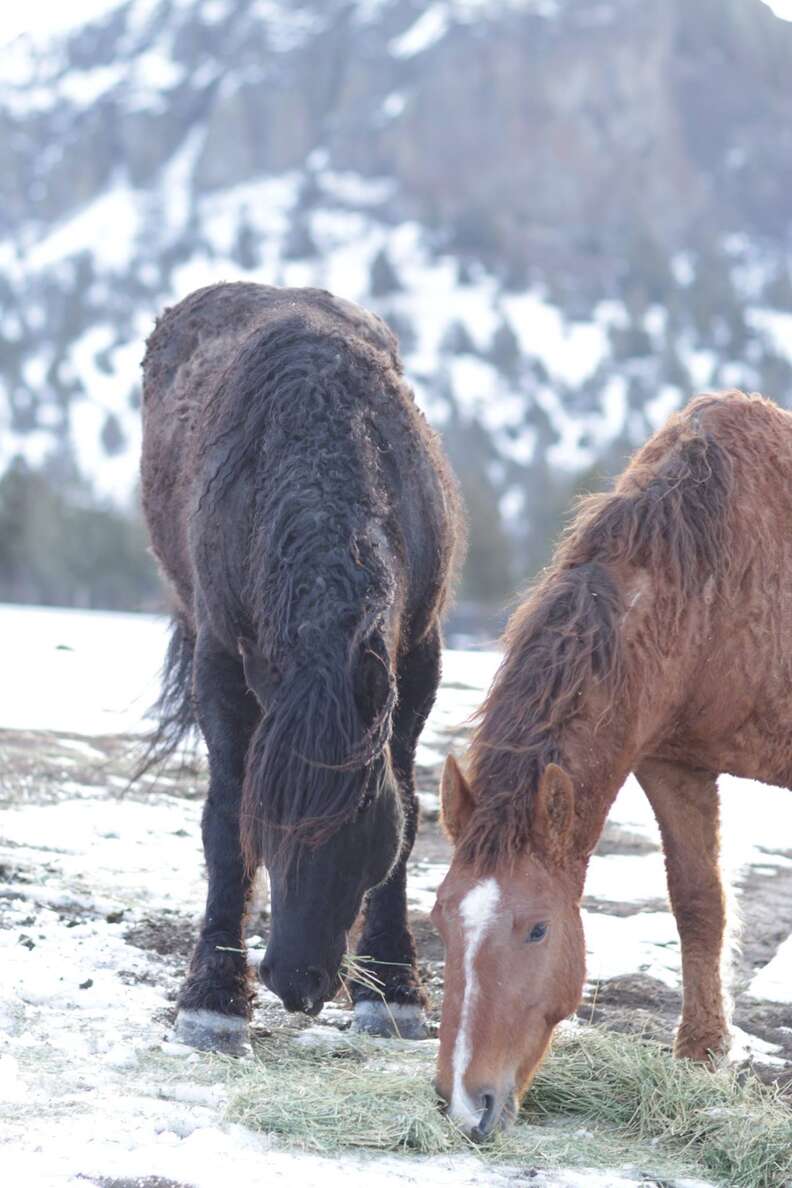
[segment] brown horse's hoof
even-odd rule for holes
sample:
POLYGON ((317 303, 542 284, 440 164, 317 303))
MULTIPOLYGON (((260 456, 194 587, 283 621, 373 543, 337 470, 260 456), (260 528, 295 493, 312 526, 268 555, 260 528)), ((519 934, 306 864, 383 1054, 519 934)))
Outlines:
POLYGON ((681 1027, 677 1034, 674 1045, 674 1057, 688 1059, 701 1063, 713 1065, 721 1063, 728 1055, 731 1044, 731 1038, 728 1032, 718 1031, 707 1033, 694 1033, 681 1027))
POLYGON ((212 1051, 228 1055, 241 1056, 248 1054, 251 1050, 248 1024, 246 1019, 235 1016, 227 1016, 205 1009, 179 1009, 177 1016, 173 1036, 176 1041, 203 1051, 212 1051))
POLYGON ((429 1034, 427 1022, 422 1008, 419 1004, 389 1003, 384 1001, 362 1000, 355 1003, 353 1029, 359 1033, 382 1037, 391 1037, 414 1040, 426 1039, 429 1034))

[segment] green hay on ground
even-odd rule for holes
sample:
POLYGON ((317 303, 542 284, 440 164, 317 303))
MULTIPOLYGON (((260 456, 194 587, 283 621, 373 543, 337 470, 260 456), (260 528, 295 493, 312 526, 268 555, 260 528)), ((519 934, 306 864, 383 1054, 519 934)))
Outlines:
POLYGON ((652 1140, 686 1154, 706 1173, 735 1188, 784 1188, 792 1183, 792 1112, 776 1091, 761 1084, 753 1075, 741 1076, 727 1067, 713 1071, 688 1061, 677 1061, 659 1045, 593 1029, 586 1029, 556 1045, 550 1059, 539 1072, 526 1105, 548 1115, 571 1114, 586 1116, 642 1140, 652 1140))
POLYGON ((247 1067, 232 1083, 231 1115, 251 1127, 272 1133, 307 1149, 326 1152, 349 1146, 380 1151, 444 1152, 454 1147, 456 1135, 437 1109, 430 1074, 431 1064, 417 1045, 388 1040, 389 1051, 362 1037, 339 1037, 331 1031, 328 1042, 305 1047, 294 1039, 270 1041, 257 1050, 262 1062, 247 1067))
POLYGON ((283 1033, 260 1046, 256 1063, 229 1067, 230 1113, 234 1119, 277 1136, 288 1145, 323 1152, 352 1148, 431 1155, 455 1151, 477 1152, 483 1160, 514 1164, 614 1168, 628 1162, 667 1177, 695 1174, 734 1188, 783 1188, 792 1183, 792 1113, 777 1094, 750 1076, 743 1079, 726 1069, 713 1072, 685 1061, 676 1061, 659 1045, 590 1028, 580 1028, 560 1035, 537 1077, 517 1126, 482 1148, 476 1148, 438 1111, 432 1085, 436 1044, 373 1040, 330 1032, 311 1046, 283 1033))

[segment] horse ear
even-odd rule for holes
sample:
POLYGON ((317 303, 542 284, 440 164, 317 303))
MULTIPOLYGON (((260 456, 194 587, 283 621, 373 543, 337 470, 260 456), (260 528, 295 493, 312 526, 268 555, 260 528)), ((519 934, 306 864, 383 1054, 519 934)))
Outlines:
POLYGON ((474 802, 470 787, 456 759, 450 754, 446 759, 442 772, 440 792, 442 824, 451 841, 455 844, 467 825, 473 810, 474 802))
POLYGON ((571 779, 566 771, 555 763, 548 763, 540 779, 537 793, 534 823, 542 849, 560 861, 567 851, 567 843, 574 819, 574 787, 571 779))
POLYGON ((245 681, 248 689, 253 692, 262 709, 275 687, 279 684, 281 677, 277 667, 261 655, 254 643, 248 639, 240 637, 237 642, 243 666, 245 681))

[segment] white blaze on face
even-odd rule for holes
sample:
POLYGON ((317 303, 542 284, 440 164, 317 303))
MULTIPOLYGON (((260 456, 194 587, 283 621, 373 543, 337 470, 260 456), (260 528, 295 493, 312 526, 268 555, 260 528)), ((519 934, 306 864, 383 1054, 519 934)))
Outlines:
POLYGON ((478 984, 475 969, 475 959, 488 929, 495 920, 501 893, 497 880, 493 878, 486 878, 477 883, 462 899, 460 906, 464 935, 464 986, 462 1007, 453 1055, 453 1083, 449 1115, 454 1122, 466 1131, 474 1130, 480 1120, 481 1112, 470 1099, 464 1085, 464 1078, 472 1055, 470 1031, 475 1001, 478 993, 478 984))

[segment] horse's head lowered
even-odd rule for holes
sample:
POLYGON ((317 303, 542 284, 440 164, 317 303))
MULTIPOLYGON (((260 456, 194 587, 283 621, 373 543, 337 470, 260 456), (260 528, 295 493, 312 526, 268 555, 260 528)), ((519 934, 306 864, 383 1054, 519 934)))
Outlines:
MULTIPOLYGON (((563 863, 564 842, 571 829, 574 805, 571 780, 562 768, 550 763, 542 773, 535 795, 533 830, 538 844, 536 853, 527 853, 482 870, 464 859, 465 846, 458 848, 446 878, 440 886, 432 917, 446 944, 445 985, 436 1086, 454 1122, 469 1136, 480 1140, 514 1118, 521 1097, 543 1057, 556 1024, 577 1007, 583 987, 585 951, 579 908, 579 875, 563 863)), ((454 759, 449 757, 443 775, 441 794, 444 824, 454 843, 476 826, 473 793, 454 759)))
MULTIPOLYGON (((271 717, 265 724, 261 750, 251 749, 250 773, 259 777, 248 788, 248 855, 267 864, 271 889, 272 929, 259 976, 289 1010, 315 1015, 338 990, 341 963, 346 951, 348 934, 358 916, 365 894, 387 877, 399 853, 404 828, 401 799, 389 752, 390 717, 395 699, 395 678, 382 640, 362 646, 350 670, 337 665, 330 685, 309 677, 301 693, 298 679, 262 701, 271 717), (271 744, 283 735, 283 763, 271 744), (285 729, 279 730, 278 716, 282 717, 285 729)), ((253 684, 254 675, 246 656, 247 683, 253 684)))
POLYGON ((276 855, 269 865, 271 889, 272 931, 259 974, 267 986, 280 997, 286 1010, 317 1015, 325 1002, 333 998, 339 988, 341 963, 347 948, 348 935, 360 911, 365 894, 386 878, 399 852, 402 834, 402 811, 387 753, 372 764, 361 779, 369 781, 356 814, 327 838, 309 847, 301 844, 299 851, 282 863, 276 855))

